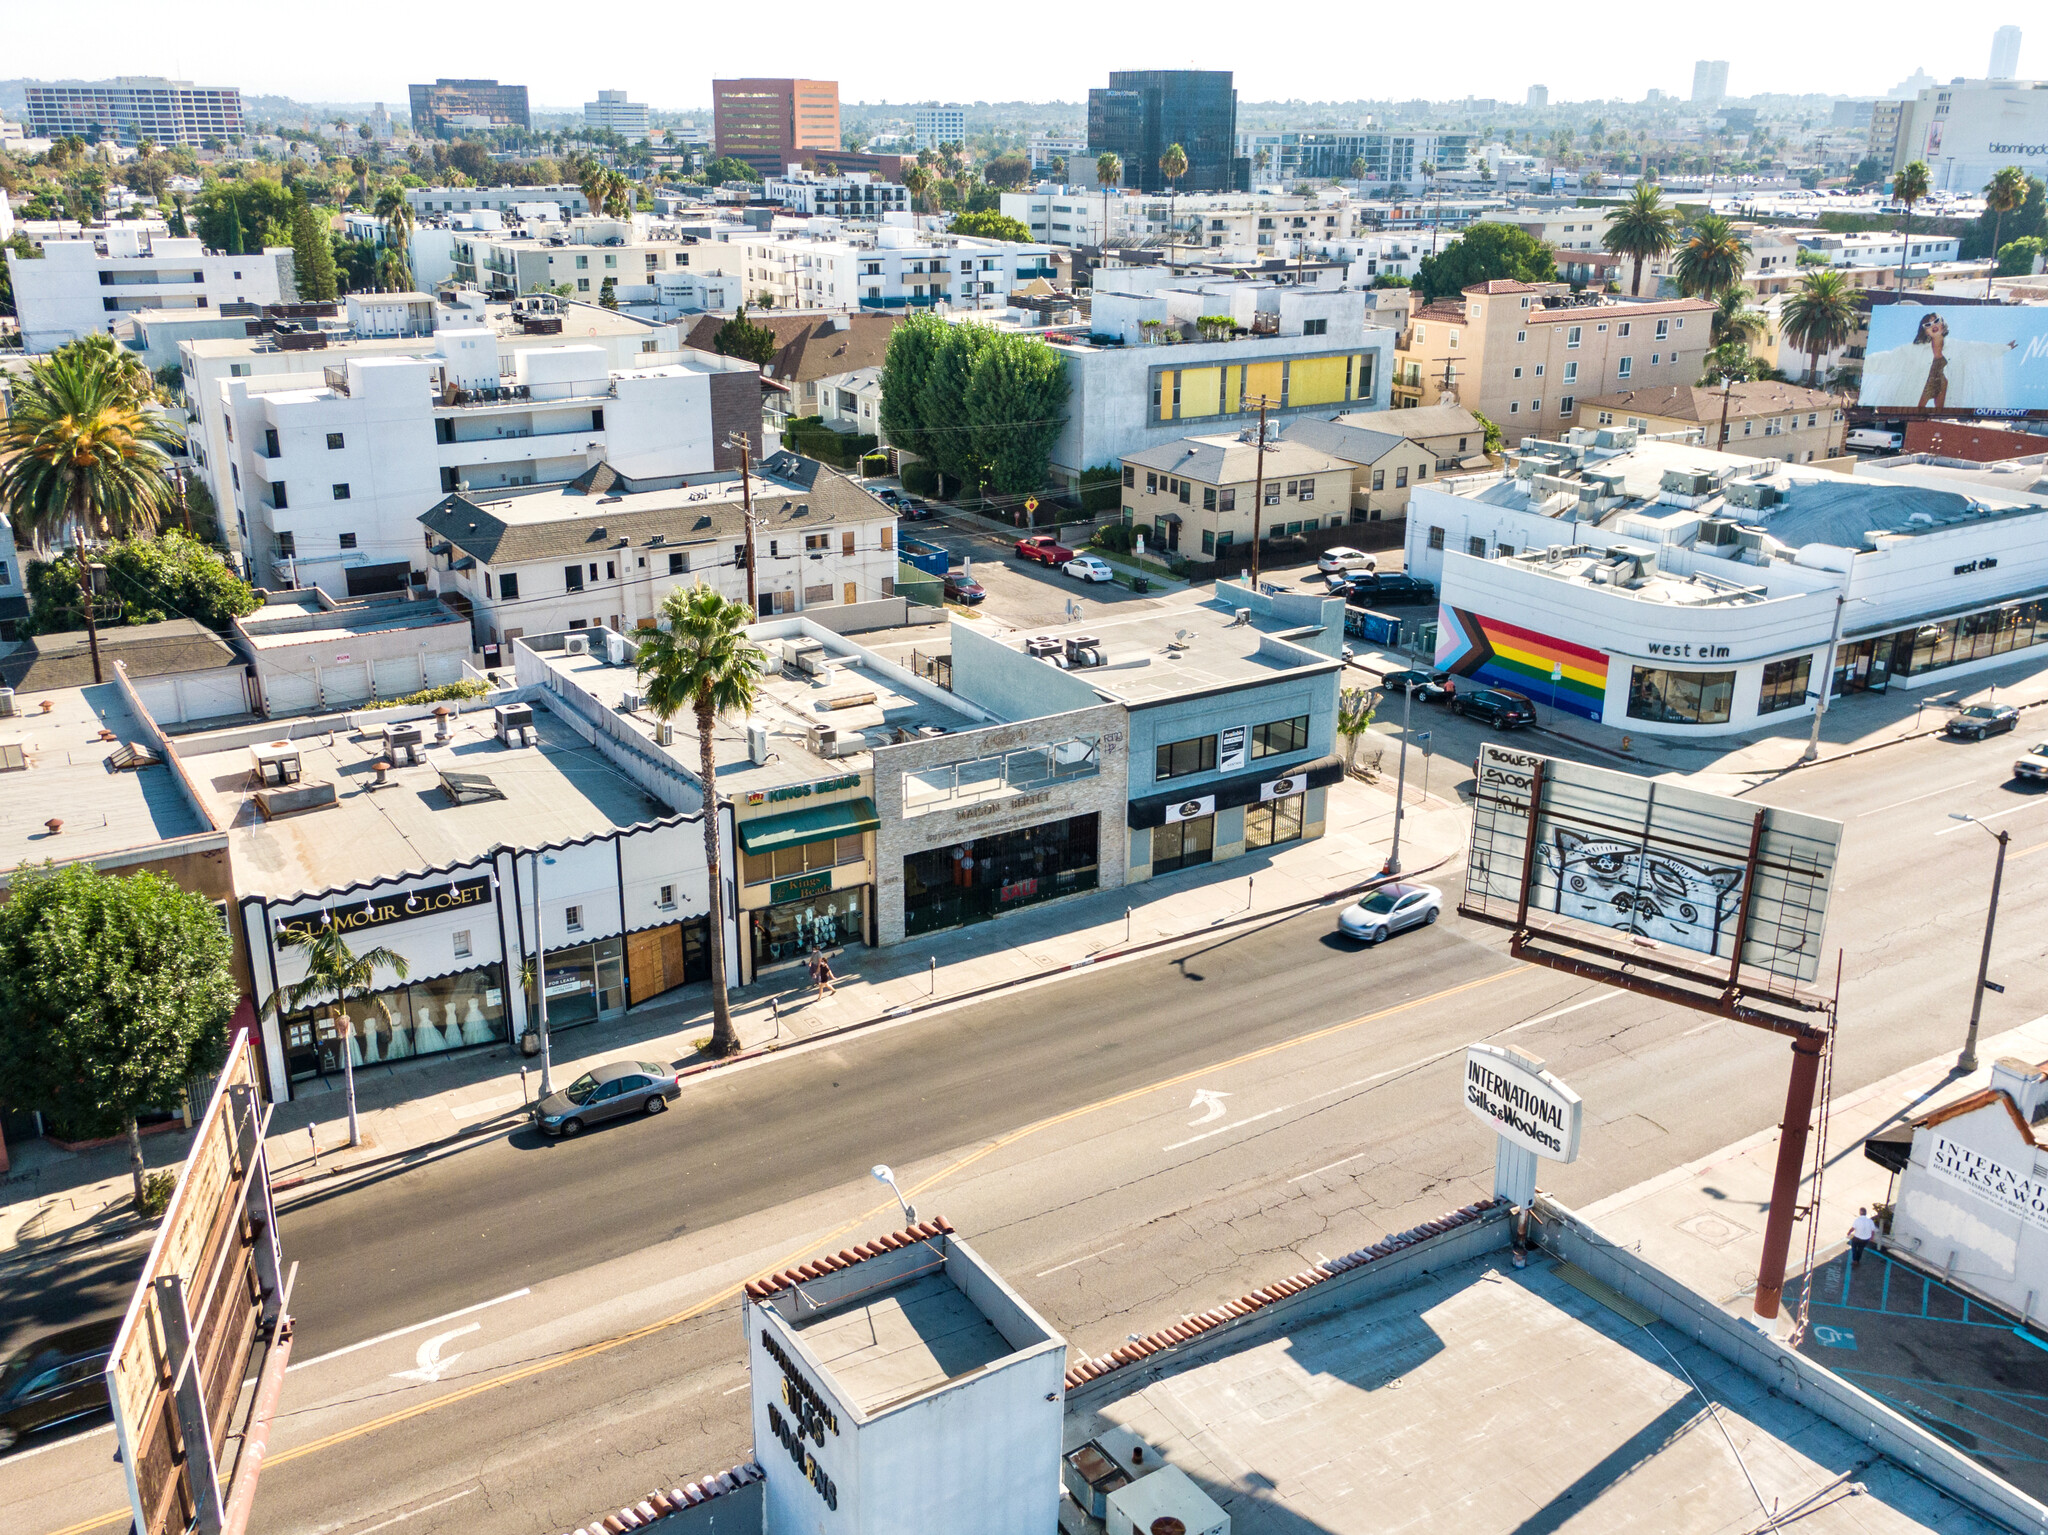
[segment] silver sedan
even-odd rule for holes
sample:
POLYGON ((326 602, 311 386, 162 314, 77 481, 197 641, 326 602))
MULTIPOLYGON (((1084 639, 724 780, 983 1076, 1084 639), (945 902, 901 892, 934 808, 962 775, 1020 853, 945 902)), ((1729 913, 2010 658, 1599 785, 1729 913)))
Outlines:
POLYGON ((1437 887, 1414 883, 1397 882, 1381 886, 1344 910, 1339 917, 1340 931, 1369 945, 1376 944, 1404 929, 1434 923, 1442 912, 1442 893, 1437 887))

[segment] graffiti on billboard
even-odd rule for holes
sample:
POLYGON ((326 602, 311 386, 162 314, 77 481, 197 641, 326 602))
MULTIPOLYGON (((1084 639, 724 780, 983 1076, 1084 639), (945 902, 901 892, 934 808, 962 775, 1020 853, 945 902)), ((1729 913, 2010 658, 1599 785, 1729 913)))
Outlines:
POLYGON ((1983 415, 2048 414, 2048 310, 2009 305, 1929 307, 1902 301, 1873 309, 1859 405, 1883 410, 1960 411, 1983 415))
POLYGON ((1541 849, 1555 892, 1555 912, 1565 916, 1707 954, 1723 953, 1723 935, 1739 911, 1743 867, 1708 864, 1634 842, 1591 836, 1562 827, 1552 827, 1552 841, 1541 849))
POLYGON ((1484 685, 1508 688, 1555 708, 1593 721, 1602 718, 1610 659, 1602 650, 1549 637, 1506 621, 1443 605, 1439 610, 1436 668, 1484 685))

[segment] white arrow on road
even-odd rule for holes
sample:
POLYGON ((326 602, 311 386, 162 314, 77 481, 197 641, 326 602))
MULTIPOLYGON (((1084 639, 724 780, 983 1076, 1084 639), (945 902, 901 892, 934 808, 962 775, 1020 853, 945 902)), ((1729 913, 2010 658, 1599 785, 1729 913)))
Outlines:
POLYGON ((419 1346, 416 1356, 417 1369, 393 1373, 393 1378, 411 1379, 426 1383, 438 1382, 442 1375, 461 1355, 451 1355, 444 1359, 440 1351, 450 1341, 481 1329, 481 1323, 472 1323, 466 1326, 433 1336, 419 1346))
POLYGON ((1204 1089, 1195 1091, 1189 1109, 1203 1109, 1201 1117, 1189 1122, 1191 1126, 1205 1124, 1223 1117, 1226 1111, 1222 1100, 1230 1094, 1204 1089))

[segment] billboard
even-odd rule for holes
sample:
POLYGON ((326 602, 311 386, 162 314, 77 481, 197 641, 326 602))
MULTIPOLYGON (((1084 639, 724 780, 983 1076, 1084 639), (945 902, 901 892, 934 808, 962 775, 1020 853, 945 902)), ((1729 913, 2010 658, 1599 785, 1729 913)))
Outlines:
POLYGON ((1636 960, 1660 951, 1665 960, 1704 969, 1718 964, 1732 986, 1739 969, 1779 982, 1812 983, 1819 973, 1826 915, 1843 827, 1838 822, 1489 743, 1481 751, 1463 911, 1483 919, 1529 927, 1531 918, 1598 941, 1582 944, 1636 960))
POLYGON ((2048 308, 2010 305, 1924 305, 1908 301, 1873 307, 1859 399, 1860 406, 1891 412, 1944 412, 1995 416, 2048 415, 2048 308))

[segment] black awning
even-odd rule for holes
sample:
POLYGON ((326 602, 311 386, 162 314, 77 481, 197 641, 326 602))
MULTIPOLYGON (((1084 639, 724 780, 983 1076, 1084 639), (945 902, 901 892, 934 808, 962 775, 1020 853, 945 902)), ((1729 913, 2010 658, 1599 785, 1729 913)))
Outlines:
POLYGON ((1127 824, 1135 830, 1165 825, 1168 808, 1194 799, 1213 797, 1216 810, 1257 803, 1267 798, 1282 798, 1341 782, 1344 775, 1343 758, 1332 755, 1288 768, 1263 768, 1224 780, 1189 784, 1172 793, 1152 795, 1128 802, 1127 824))
POLYGON ((1902 1173, 1908 1165, 1915 1127, 1909 1122, 1892 1125, 1866 1138, 1863 1143, 1864 1154, 1867 1158, 1895 1175, 1902 1173))

